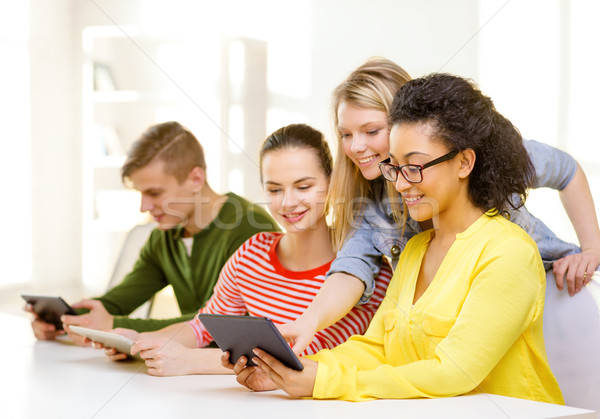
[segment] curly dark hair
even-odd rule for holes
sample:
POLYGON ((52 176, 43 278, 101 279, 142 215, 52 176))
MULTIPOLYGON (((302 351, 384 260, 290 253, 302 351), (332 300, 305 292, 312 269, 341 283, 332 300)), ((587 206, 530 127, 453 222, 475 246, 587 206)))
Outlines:
POLYGON ((410 81, 399 90, 394 99, 389 116, 391 126, 403 123, 429 123, 433 131, 432 138, 439 139, 453 149, 463 150, 472 148, 476 155, 476 160, 469 178, 469 197, 473 204, 484 211, 495 209, 503 213, 509 206, 515 209, 524 204, 528 189, 533 184, 535 171, 524 146, 521 134, 514 125, 497 111, 491 99, 483 94, 472 81, 449 74, 433 74, 410 81))

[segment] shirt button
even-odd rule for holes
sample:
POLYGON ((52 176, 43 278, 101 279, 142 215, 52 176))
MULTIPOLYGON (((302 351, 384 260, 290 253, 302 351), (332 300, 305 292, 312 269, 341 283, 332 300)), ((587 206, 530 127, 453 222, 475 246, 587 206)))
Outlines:
POLYGON ((401 251, 400 247, 397 245, 393 245, 391 248, 391 253, 392 257, 397 257, 400 255, 401 251))

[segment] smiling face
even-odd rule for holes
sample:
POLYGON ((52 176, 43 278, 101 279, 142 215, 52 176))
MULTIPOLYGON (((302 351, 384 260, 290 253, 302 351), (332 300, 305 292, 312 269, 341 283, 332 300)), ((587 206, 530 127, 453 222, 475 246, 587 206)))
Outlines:
POLYGON ((307 148, 285 148, 266 153, 263 157, 262 164, 264 186, 267 196, 269 210, 278 223, 282 225, 288 233, 296 233, 316 228, 319 223, 325 223, 325 204, 329 181, 314 151, 307 148))
POLYGON ((141 193, 141 202, 140 211, 150 213, 161 230, 171 229, 189 220, 193 221, 195 206, 194 196, 200 191, 203 183, 203 171, 198 167, 194 168, 183 182, 179 183, 176 177, 165 173, 163 160, 155 160, 147 165, 134 171, 129 177, 133 188, 141 193))
POLYGON ((375 109, 360 107, 344 101, 340 103, 337 110, 338 128, 341 136, 342 146, 345 154, 360 170, 365 179, 370 180, 378 178, 381 174, 378 167, 378 163, 387 158, 389 149, 389 132, 386 113, 375 109))
MULTIPOLYGON (((466 196, 466 191, 464 181, 468 175, 461 167, 461 153, 447 161, 427 168, 422 171, 422 183, 410 183, 398 172, 398 179, 395 183, 396 190, 401 193, 411 217, 418 221, 426 221, 444 213, 458 198, 466 196)), ((411 124, 406 122, 392 127, 390 135, 390 152, 391 163, 400 166, 407 164, 423 165, 440 157, 451 151, 447 145, 441 141, 432 139, 433 130, 428 123, 411 124)))

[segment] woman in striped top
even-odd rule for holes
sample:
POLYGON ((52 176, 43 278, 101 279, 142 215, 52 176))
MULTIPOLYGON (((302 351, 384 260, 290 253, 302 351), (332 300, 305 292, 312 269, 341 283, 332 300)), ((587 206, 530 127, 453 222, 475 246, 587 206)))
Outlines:
MULTIPOLYGON (((260 172, 271 214, 284 228, 286 233, 261 233, 252 237, 235 252, 223 268, 212 297, 199 313, 261 316, 270 318, 276 324, 291 322, 298 318, 311 303, 324 282, 326 273, 335 255, 326 219, 327 209, 326 199, 332 167, 332 159, 326 142, 320 132, 306 125, 296 124, 281 128, 267 138, 260 151, 260 172)), ((131 354, 139 353, 145 361, 150 375, 175 375, 201 373, 232 373, 220 365, 220 351, 210 348, 199 349, 211 343, 213 339, 197 318, 186 323, 172 325, 155 332, 139 333, 122 329, 114 330, 136 341, 131 354)), ((391 276, 391 267, 384 263, 377 280, 374 295, 368 302, 353 309, 344 317, 329 327, 317 333, 303 355, 313 354, 322 349, 332 348, 347 340, 352 335, 363 334, 383 298, 391 276)), ((126 355, 115 353, 114 349, 106 349, 107 355, 114 360, 123 359, 126 355)))

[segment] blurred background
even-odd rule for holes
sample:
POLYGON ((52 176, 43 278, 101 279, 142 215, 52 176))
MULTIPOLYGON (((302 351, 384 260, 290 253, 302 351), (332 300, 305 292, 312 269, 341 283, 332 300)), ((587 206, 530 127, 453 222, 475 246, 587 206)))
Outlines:
MULTIPOLYGON (((3 181, 0 215, 2 230, 0 291, 25 286, 36 289, 81 285, 88 292, 100 292, 105 286, 126 232, 141 220, 138 196, 120 185, 119 169, 127 148, 148 125, 174 119, 187 126, 201 140, 207 155, 209 184, 220 193, 231 190, 259 203, 262 198, 257 162, 258 147, 268 133, 288 123, 306 122, 323 131, 331 140, 330 94, 347 74, 371 56, 384 56, 402 65, 414 78, 438 70, 473 78, 524 135, 555 146, 572 154, 585 170, 598 206, 600 199, 600 137, 595 122, 600 116, 600 89, 595 72, 600 68, 599 41, 600 2, 593 0, 421 0, 238 1, 146 0, 0 0, 0 107, 1 133, 0 176, 3 181)), ((555 191, 533 191, 526 206, 564 239, 578 242, 555 191)))

